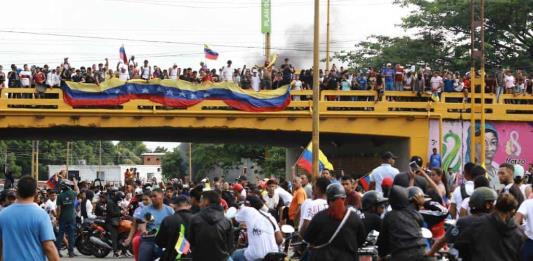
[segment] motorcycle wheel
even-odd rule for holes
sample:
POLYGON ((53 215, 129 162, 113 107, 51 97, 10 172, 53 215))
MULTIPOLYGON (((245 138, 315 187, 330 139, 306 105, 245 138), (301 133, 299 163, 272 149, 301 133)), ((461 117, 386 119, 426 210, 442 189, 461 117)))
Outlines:
POLYGON ((81 235, 76 239, 76 247, 79 253, 83 254, 81 255, 89 256, 93 255, 94 251, 95 251, 94 248, 95 248, 91 242, 90 244, 89 238, 89 234, 87 233, 85 233, 81 235))

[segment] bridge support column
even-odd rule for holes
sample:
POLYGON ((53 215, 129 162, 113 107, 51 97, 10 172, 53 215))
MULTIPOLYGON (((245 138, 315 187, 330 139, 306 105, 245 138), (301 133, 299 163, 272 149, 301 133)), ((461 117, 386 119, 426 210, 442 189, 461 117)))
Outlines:
POLYGON ((301 149, 299 148, 286 148, 286 174, 285 176, 289 181, 291 177, 291 170, 292 166, 294 166, 299 157, 301 153, 301 149))

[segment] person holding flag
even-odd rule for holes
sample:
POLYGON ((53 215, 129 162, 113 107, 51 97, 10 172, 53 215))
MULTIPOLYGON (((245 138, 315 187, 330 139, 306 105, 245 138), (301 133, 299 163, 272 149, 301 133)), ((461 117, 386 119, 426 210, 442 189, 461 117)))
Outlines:
POLYGON ((204 44, 204 50, 205 58, 211 60, 217 60, 219 54, 211 49, 210 49, 208 45, 204 44))
POLYGON ((190 220, 192 216, 190 198, 184 195, 180 195, 172 200, 171 206, 175 209, 175 214, 165 217, 161 223, 159 231, 155 239, 157 245, 163 249, 165 249, 163 255, 160 260, 163 261, 171 261, 178 260, 189 257, 190 244, 188 238, 190 220))

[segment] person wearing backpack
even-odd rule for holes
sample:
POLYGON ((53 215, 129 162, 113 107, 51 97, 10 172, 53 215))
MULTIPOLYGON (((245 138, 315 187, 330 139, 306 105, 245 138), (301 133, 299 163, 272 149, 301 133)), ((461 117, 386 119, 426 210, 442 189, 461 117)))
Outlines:
POLYGON ((338 183, 334 183, 327 186, 326 191, 326 195, 329 208, 318 212, 312 219, 303 236, 304 240, 309 243, 308 253, 309 261, 329 260, 344 261, 358 261, 358 249, 365 241, 367 233, 357 211, 345 205, 346 193, 342 185, 338 183))
POLYGON ((181 258, 190 258, 188 251, 183 251, 186 253, 179 253, 174 249, 180 237, 184 237, 186 239, 190 239, 189 234, 189 227, 192 216, 190 197, 183 195, 181 195, 172 199, 171 206, 174 207, 175 212, 174 214, 163 219, 155 239, 157 245, 163 249, 165 249, 163 255, 160 260, 163 261, 171 261, 178 260, 181 258))
POLYGON ((464 174, 465 182, 461 185, 455 188, 453 192, 451 197, 450 216, 454 219, 459 218, 460 208, 463 200, 468 197, 473 193, 474 189, 474 184, 472 175, 471 171, 476 165, 473 163, 469 162, 464 165, 464 174))

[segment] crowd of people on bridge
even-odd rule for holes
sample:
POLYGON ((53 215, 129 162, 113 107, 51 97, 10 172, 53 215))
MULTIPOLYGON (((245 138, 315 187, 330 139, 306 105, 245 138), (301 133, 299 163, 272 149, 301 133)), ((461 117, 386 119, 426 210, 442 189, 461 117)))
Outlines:
MULTIPOLYGON (((268 60, 262 65, 235 67, 230 59, 222 68, 209 68, 207 64, 203 62, 199 63, 199 68, 182 68, 175 64, 168 68, 152 65, 147 59, 139 64, 133 55, 126 64, 119 61, 115 67, 111 67, 107 58, 104 63, 94 64, 77 68, 71 66, 68 57, 57 67, 31 65, 25 64, 21 67, 12 64, 9 72, 4 72, 0 65, 0 88, 35 88, 36 93, 35 97, 41 97, 47 88, 59 87, 62 81, 71 81, 98 84, 110 78, 116 78, 122 81, 127 81, 131 79, 178 79, 198 84, 209 82, 233 82, 245 89, 251 89, 257 91, 275 89, 285 85, 290 85, 292 90, 305 90, 312 89, 313 83, 313 69, 296 69, 286 57, 280 66, 270 64, 268 60)), ((385 91, 411 91, 419 94, 428 92, 438 96, 443 92, 462 92, 466 94, 471 91, 471 79, 470 72, 461 72, 445 70, 434 70, 427 66, 418 68, 414 66, 388 63, 381 68, 365 68, 356 70, 333 66, 325 70, 319 69, 320 90, 372 90, 377 92, 378 101, 385 91)), ((521 69, 511 70, 498 67, 485 74, 486 92, 496 94, 496 102, 500 102, 500 97, 503 93, 517 96, 533 95, 533 74, 521 69)), ((329 97, 334 100, 356 100, 351 97, 329 97)), ((306 96, 293 96, 295 100, 308 99, 306 96)))
POLYGON ((58 180, 56 188, 39 188, 32 177, 24 176, 4 189, 0 196, 0 240, 2 246, 1 257, 6 260, 58 260, 65 243, 69 256, 74 257, 75 224, 89 222, 102 217, 112 236, 115 257, 126 253, 118 251, 120 245, 131 246, 136 260, 183 260, 248 261, 261 260, 270 253, 279 253, 284 237, 279 227, 292 225, 308 247, 295 248, 293 252, 301 260, 358 260, 358 251, 372 230, 379 232, 376 245, 381 260, 433 260, 434 255, 445 253, 458 256, 465 260, 533 260, 533 204, 532 179, 533 165, 526 170, 521 165, 501 164, 498 171, 499 186, 494 186, 484 167, 470 162, 465 164, 462 171, 443 170, 440 156, 434 152, 426 165, 420 156, 411 156, 409 167, 400 170, 395 167, 397 158, 392 152, 384 152, 381 157, 382 163, 364 177, 355 178, 340 171, 332 172, 324 168, 319 175, 298 174, 294 166, 289 180, 275 178, 255 179, 243 175, 235 180, 226 180, 222 177, 206 178, 196 183, 175 179, 164 182, 155 180, 139 181, 130 173, 125 173, 125 182, 121 187, 87 181, 68 180, 65 172, 57 173, 58 180), (116 229, 118 220, 133 220, 129 235, 121 242, 117 242, 116 229), (178 252, 180 237, 190 243, 190 251, 178 252), (432 239, 427 239, 420 230, 425 227, 431 231, 432 239), (237 209, 233 216, 227 216, 232 209, 237 209))

